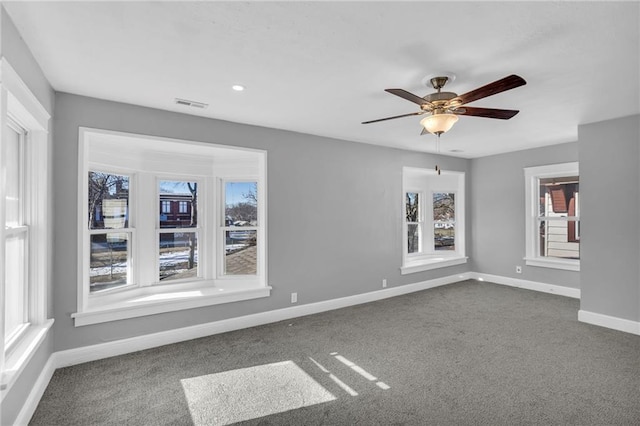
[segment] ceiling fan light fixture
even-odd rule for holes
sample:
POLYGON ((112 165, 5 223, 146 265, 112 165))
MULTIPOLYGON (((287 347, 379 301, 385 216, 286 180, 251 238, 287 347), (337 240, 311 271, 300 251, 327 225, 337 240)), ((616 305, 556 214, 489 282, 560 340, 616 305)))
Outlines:
POLYGON ((448 113, 441 113, 427 116, 420 121, 420 124, 430 133, 438 135, 449 131, 458 120, 458 116, 454 114, 448 113))

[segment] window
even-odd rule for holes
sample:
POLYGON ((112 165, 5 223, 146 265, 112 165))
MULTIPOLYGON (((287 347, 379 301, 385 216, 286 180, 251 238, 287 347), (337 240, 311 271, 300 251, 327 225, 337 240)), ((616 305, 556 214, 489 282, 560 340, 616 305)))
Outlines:
POLYGON ((266 245, 264 194, 266 162, 264 151, 90 129, 80 129, 80 162, 88 177, 80 182, 84 199, 79 205, 79 210, 85 219, 79 226, 83 241, 79 250, 83 272, 78 282, 78 312, 72 315, 76 326, 268 296, 270 289, 266 283, 265 249, 266 245), (128 154, 125 158, 117 154, 126 146, 128 154))
POLYGON ((24 216, 25 204, 25 173, 24 149, 26 134, 26 130, 9 118, 3 142, 4 147, 3 156, 3 165, 6 172, 5 201, 5 261, 4 266, 5 282, 4 337, 5 347, 10 347, 12 342, 17 341, 21 334, 28 326, 28 276, 27 272, 28 256, 28 235, 29 227, 26 223, 24 216))
POLYGON ((129 210, 129 176, 104 171, 90 170, 88 174, 88 224, 90 239, 89 289, 90 293, 126 286, 132 284, 131 263, 131 245, 133 228, 129 224, 128 216, 129 210))
POLYGON ((223 230, 225 245, 224 250, 225 254, 223 266, 220 271, 226 276, 241 275, 255 275, 257 271, 257 239, 258 213, 257 182, 248 181, 244 182, 230 181, 224 182, 225 218, 223 230))
POLYGON ((403 209, 403 247, 404 247, 402 272, 403 274, 459 264, 466 262, 464 246, 464 173, 454 172, 442 172, 439 176, 436 171, 404 167, 403 172, 404 202, 403 209))
POLYGON ((525 260, 527 265, 579 271, 580 247, 579 190, 579 172, 578 163, 564 163, 554 165, 525 168, 526 196, 526 255, 525 260))
MULTIPOLYGON (((189 198, 193 207, 189 216, 160 214, 158 230, 159 276, 160 281, 172 281, 199 278, 198 263, 198 242, 200 238, 201 227, 198 226, 198 212, 197 208, 198 194, 198 181, 191 181, 161 180, 159 184, 159 197, 189 198)), ((186 213, 187 201, 179 201, 179 213, 186 213)), ((171 201, 161 201, 163 205, 171 201)))
POLYGON ((0 312, 3 325, 0 329, 0 389, 5 390, 11 387, 33 354, 44 340, 53 322, 47 318, 47 298, 49 249, 48 239, 50 208, 47 186, 48 178, 48 128, 50 116, 4 58, 0 62, 1 83, 0 88, 0 140, 0 221, 5 223, 0 229, 0 294, 2 294, 0 312))
POLYGON ((437 251, 455 251, 455 193, 443 193, 437 192, 433 194, 433 214, 434 236, 434 249, 437 251))
POLYGON ((424 222, 422 215, 422 208, 420 208, 420 201, 422 198, 422 194, 418 192, 408 192, 405 194, 406 198, 406 211, 407 237, 407 246, 408 254, 418 253, 421 251, 422 241, 422 230, 424 222))

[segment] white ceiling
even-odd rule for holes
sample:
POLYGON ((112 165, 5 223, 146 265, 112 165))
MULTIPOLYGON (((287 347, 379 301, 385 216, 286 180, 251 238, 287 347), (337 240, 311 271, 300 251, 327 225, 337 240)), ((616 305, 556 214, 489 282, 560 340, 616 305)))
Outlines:
POLYGON ((382 91, 386 88, 402 88, 422 96, 433 91, 421 84, 424 77, 446 71, 458 76, 446 89, 460 94, 514 73, 523 77, 528 85, 468 105, 521 110, 519 114, 509 121, 464 116, 441 140, 442 153, 469 158, 577 140, 577 125, 640 113, 640 2, 163 2, 7 2, 3 4, 55 90, 208 117, 380 145, 430 152, 436 149, 435 136, 420 136, 419 116, 363 125, 363 121, 418 111, 417 105, 382 91), (173 98, 182 98, 210 104, 205 110, 176 106, 173 98), (233 83, 247 86, 243 93, 231 90, 233 83))

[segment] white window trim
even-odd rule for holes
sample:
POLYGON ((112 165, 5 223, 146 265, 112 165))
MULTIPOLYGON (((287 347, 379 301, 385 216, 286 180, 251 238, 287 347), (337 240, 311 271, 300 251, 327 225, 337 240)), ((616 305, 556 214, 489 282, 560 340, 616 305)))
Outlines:
POLYGON ((258 176, 249 177, 240 179, 224 177, 220 178, 218 183, 220 196, 220 208, 218 225, 218 239, 219 243, 217 249, 218 256, 217 259, 217 279, 242 281, 264 273, 263 264, 260 253, 263 248, 262 244, 257 244, 257 256, 256 275, 229 275, 225 273, 225 253, 226 231, 256 231, 258 241, 264 237, 264 232, 265 226, 260 222, 260 218, 264 215, 262 203, 258 203, 258 226, 245 226, 239 227, 226 225, 226 195, 225 188, 227 182, 256 182, 258 185, 258 194, 262 194, 260 191, 260 180, 258 176))
MULTIPOLYGON (((549 165, 524 168, 525 184, 525 204, 526 254, 524 258, 526 265, 540 267, 573 271, 580 271, 580 260, 572 259, 565 259, 540 256, 538 244, 538 203, 533 199, 538 197, 539 185, 538 179, 543 178, 548 178, 579 175, 579 162, 564 163, 549 165)), ((560 217, 553 220, 567 220, 572 219, 572 217, 560 217)))
MULTIPOLYGON (((78 189, 80 196, 78 208, 78 247, 83 248, 78 267, 78 305, 76 313, 71 314, 76 327, 167 312, 215 305, 270 296, 271 287, 267 285, 266 250, 266 152, 261 150, 166 138, 87 128, 79 128, 79 172, 78 189), (221 227, 219 221, 224 225, 224 217, 215 213, 220 210, 219 191, 214 183, 224 176, 231 180, 252 180, 258 182, 258 193, 262 200, 258 205, 259 227, 259 237, 263 241, 258 247, 258 276, 218 276, 216 261, 212 258, 203 272, 203 278, 198 280, 155 283, 148 286, 122 287, 114 289, 101 297, 90 296, 86 283, 85 261, 87 228, 85 219, 87 215, 85 199, 87 188, 87 174, 90 167, 88 160, 88 138, 105 136, 150 141, 181 143, 185 150, 200 150, 204 147, 259 154, 258 176, 245 173, 242 162, 228 166, 237 176, 223 170, 221 175, 213 175, 206 178, 197 174, 187 176, 161 172, 154 173, 155 177, 164 180, 198 180, 206 183, 210 196, 199 195, 199 201, 205 203, 206 217, 199 216, 198 220, 202 227, 203 243, 202 249, 212 254, 214 235, 221 227)), ((157 191, 153 191, 147 198, 130 201, 130 226, 135 227, 138 233, 145 232, 136 222, 134 211, 138 203, 152 203, 157 213, 159 208, 157 191)), ((136 190, 136 175, 130 185, 130 194, 136 190)), ((150 231, 157 238, 157 225, 154 221, 150 231)), ((124 171, 116 167, 111 170, 131 175, 132 171, 124 171)))
POLYGON ((456 189, 446 188, 438 188, 427 191, 414 185, 406 184, 404 177, 409 173, 423 175, 426 179, 437 178, 439 173, 434 170, 409 167, 403 167, 402 214, 403 225, 402 230, 402 245, 403 253, 400 271, 402 275, 453 266, 466 263, 469 259, 465 254, 465 173, 454 171, 440 171, 441 175, 448 176, 455 176, 457 180, 456 189), (430 234, 433 241, 433 209, 432 204, 433 193, 455 193, 455 208, 456 238, 455 242, 456 250, 451 252, 430 250, 425 249, 425 241, 430 234), (421 210, 422 225, 422 253, 408 254, 407 248, 406 196, 407 192, 421 193, 423 199, 419 201, 421 210), (427 193, 431 195, 429 200, 423 195, 427 193))
POLYGON ((411 259, 422 256, 425 237, 425 211, 426 211, 424 191, 421 189, 417 189, 410 187, 403 193, 404 207, 406 209, 406 197, 408 193, 413 193, 418 195, 418 213, 417 222, 406 222, 406 210, 403 213, 404 222, 403 226, 404 230, 403 229, 404 234, 406 253, 405 253, 407 261, 411 262, 411 259), (409 225, 417 225, 419 230, 418 251, 413 253, 408 253, 408 229, 409 225))
MULTIPOLYGON (((156 234, 155 239, 158 241, 160 234, 175 233, 195 233, 197 241, 198 251, 199 258, 209 257, 209 253, 211 253, 209 240, 211 239, 206 231, 211 228, 212 219, 211 221, 212 214, 209 206, 212 204, 210 200, 211 196, 210 186, 207 181, 212 180, 200 177, 188 178, 181 176, 158 174, 156 177, 156 199, 155 230, 156 234), (160 228, 160 202, 160 181, 165 181, 196 182, 198 186, 197 201, 200 211, 197 220, 197 226, 192 228, 160 228)), ((160 281, 159 276, 160 261, 159 256, 159 245, 155 254, 155 261, 156 265, 155 270, 157 273, 151 285, 172 285, 185 282, 202 281, 205 277, 210 276, 205 269, 209 266, 198 261, 198 267, 197 276, 192 279, 184 279, 164 281, 160 281)), ((178 209, 179 205, 182 201, 178 201, 178 209)))
MULTIPOLYGON (((4 319, 0 319, 0 379, 1 399, 5 396, 47 336, 54 320, 47 318, 47 297, 49 274, 49 255, 52 238, 49 223, 51 212, 50 200, 49 157, 48 130, 50 115, 4 57, 0 61, 0 127, 3 132, 8 123, 8 113, 28 132, 25 147, 26 168, 25 186, 29 188, 26 200, 25 219, 31 229, 28 236, 29 253, 27 267, 29 271, 28 280, 28 316, 29 324, 14 343, 8 352, 5 347, 4 319)), ((0 225, 0 270, 4 270, 6 228, 0 225)), ((5 185, 3 181, 0 185, 0 222, 5 222, 5 185)), ((0 274, 0 292, 4 293, 5 289, 4 274, 0 274)))

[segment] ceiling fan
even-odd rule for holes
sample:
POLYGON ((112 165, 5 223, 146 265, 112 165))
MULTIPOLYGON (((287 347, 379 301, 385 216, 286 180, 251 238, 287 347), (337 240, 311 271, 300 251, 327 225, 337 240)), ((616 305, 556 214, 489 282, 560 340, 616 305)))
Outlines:
POLYGON ((462 115, 507 120, 516 115, 520 111, 514 110, 462 106, 477 100, 525 85, 526 81, 518 75, 511 75, 461 95, 451 92, 442 92, 441 90, 450 79, 450 76, 439 76, 428 79, 436 92, 420 97, 402 89, 385 89, 385 91, 415 103, 419 105, 421 111, 364 122, 361 124, 367 124, 404 117, 429 114, 419 122, 423 127, 421 134, 431 133, 439 136, 449 130, 458 119, 458 115, 462 115))

